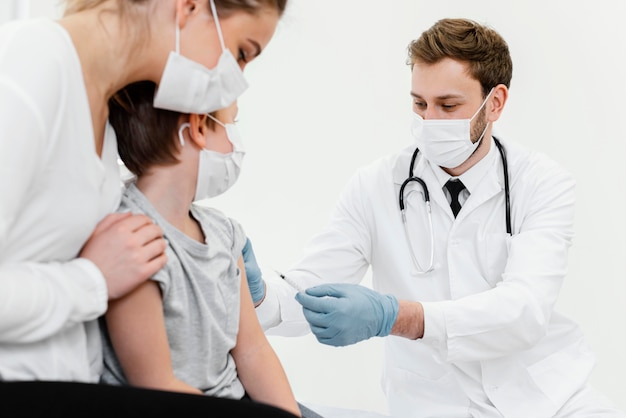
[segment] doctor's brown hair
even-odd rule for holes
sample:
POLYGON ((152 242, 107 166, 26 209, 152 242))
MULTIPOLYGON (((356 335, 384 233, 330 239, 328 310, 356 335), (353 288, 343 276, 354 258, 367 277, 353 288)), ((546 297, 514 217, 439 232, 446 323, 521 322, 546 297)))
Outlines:
POLYGON ((469 72, 471 76, 480 82, 485 97, 495 85, 502 84, 509 88, 512 76, 513 67, 508 45, 504 39, 493 29, 468 19, 441 19, 430 28, 422 33, 420 37, 409 44, 408 49, 409 64, 411 68, 417 63, 434 64, 445 58, 451 58, 468 64, 469 72))

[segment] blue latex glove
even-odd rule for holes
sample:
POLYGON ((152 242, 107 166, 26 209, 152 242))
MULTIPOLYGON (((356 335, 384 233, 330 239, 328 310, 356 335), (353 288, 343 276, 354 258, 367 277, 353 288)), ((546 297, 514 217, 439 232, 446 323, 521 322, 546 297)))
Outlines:
POLYGON ((296 299, 303 307, 303 313, 318 341, 331 346, 346 346, 376 336, 385 336, 389 335, 398 315, 399 306, 397 298, 392 295, 384 295, 363 286, 354 284, 325 284, 309 288, 302 292, 296 294, 296 299))
POLYGON ((248 237, 242 250, 242 254, 247 278, 248 285, 255 307, 265 298, 265 284, 262 277, 262 273, 257 263, 255 255, 252 246, 251 242, 248 237))

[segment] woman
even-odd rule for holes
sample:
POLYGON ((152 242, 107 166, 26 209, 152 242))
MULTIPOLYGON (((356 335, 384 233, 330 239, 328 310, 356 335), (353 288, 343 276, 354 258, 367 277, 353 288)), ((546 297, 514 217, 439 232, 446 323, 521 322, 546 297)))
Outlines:
POLYGON ((114 132, 108 123, 108 100, 121 88, 136 81, 149 80, 160 85, 154 106, 181 111, 210 112, 231 104, 246 87, 240 70, 266 46, 286 5, 286 0, 234 1, 183 0, 69 0, 64 17, 57 21, 42 19, 11 22, 0 27, 0 231, 0 379, 5 380, 58 380, 96 383, 101 371, 101 351, 96 319, 106 311, 108 301, 123 296, 158 271, 166 263, 161 229, 143 215, 111 214, 118 205, 121 193, 114 132), (222 34, 217 32, 211 5, 223 18, 222 34), (228 51, 221 51, 220 36, 225 40, 228 51))

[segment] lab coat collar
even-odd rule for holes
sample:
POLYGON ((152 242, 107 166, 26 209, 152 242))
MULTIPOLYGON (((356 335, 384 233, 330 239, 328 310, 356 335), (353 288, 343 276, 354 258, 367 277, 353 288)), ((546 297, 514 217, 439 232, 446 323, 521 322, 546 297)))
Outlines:
MULTIPOLYGON (((409 167, 411 164, 411 157, 413 157, 413 152, 415 152, 415 144, 411 144, 398 153, 392 167, 393 184, 401 185, 406 180, 409 175, 409 167)), ((413 175, 419 177, 423 176, 424 169, 429 166, 428 162, 423 156, 421 152, 417 156, 417 160, 413 169, 413 175)))
MULTIPOLYGON (((487 155, 471 168, 460 176, 458 177, 463 183, 470 193, 476 190, 483 179, 495 162, 497 150, 494 140, 490 136, 490 149, 487 155)), ((393 180, 395 184, 401 185, 407 177, 412 156, 416 146, 413 144, 404 149, 397 155, 396 160, 393 165, 393 180)), ((444 171, 441 167, 430 164, 420 152, 414 167, 414 175, 421 177, 428 167, 434 175, 442 189, 445 184, 452 176, 444 171)))
MULTIPOLYGON (((422 179, 429 187, 431 203, 435 204, 443 208, 450 208, 441 188, 437 193, 433 189, 433 185, 437 184, 437 179, 434 173, 432 165, 425 159, 421 153, 418 154, 414 167, 413 175, 422 179)), ((398 192, 401 184, 407 179, 412 156, 415 150, 415 145, 414 144, 402 150, 397 156, 393 164, 392 171, 393 181, 396 186, 398 192)), ((409 187, 409 189, 423 194, 423 189, 413 182, 409 187)))
POLYGON ((485 176, 493 165, 497 150, 495 143, 492 137, 490 137, 490 148, 487 155, 486 155, 472 167, 464 173, 457 177, 453 177, 438 166, 433 166, 432 169, 442 189, 447 182, 447 181, 453 178, 458 178, 464 185, 470 194, 470 195, 475 192, 485 176))
POLYGON ((467 172, 460 176, 461 181, 468 187, 470 194, 461 211, 457 217, 461 220, 482 204, 504 190, 504 178, 500 155, 494 140, 491 138, 490 145, 490 149, 487 155, 467 172))
MULTIPOLYGON (((416 147, 414 143, 399 152, 396 156, 392 166, 392 175, 394 184, 401 185, 407 178, 410 164, 413 153, 416 147)), ((419 173, 424 163, 420 153, 418 156, 414 169, 415 173, 419 173)))
MULTIPOLYGON (((490 149, 485 157, 459 177, 470 192, 470 196, 465 203, 461 212, 458 216, 459 221, 482 203, 492 197, 503 189, 503 177, 501 169, 494 169, 494 165, 499 165, 499 155, 494 140, 490 137, 490 149)), ((443 191, 443 186, 452 177, 442 169, 429 163, 420 152, 415 163, 413 175, 422 178, 429 186, 431 201, 443 208, 450 208, 443 191), (434 185, 439 185, 436 192, 434 185)), ((411 158, 415 149, 415 144, 401 151, 397 156, 393 166, 393 181, 398 187, 407 179, 411 158)), ((416 191, 422 193, 421 188, 417 187, 416 191)), ((453 216, 451 211, 448 215, 453 216)))

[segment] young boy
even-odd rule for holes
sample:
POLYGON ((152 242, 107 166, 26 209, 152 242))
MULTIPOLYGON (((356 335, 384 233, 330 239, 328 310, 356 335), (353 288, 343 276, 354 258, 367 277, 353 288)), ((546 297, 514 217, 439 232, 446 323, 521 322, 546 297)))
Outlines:
POLYGON ((214 116, 179 113, 156 109, 152 106, 155 84, 141 81, 128 87, 110 103, 110 120, 117 134, 120 158, 136 178, 127 185, 119 210, 146 214, 162 228, 167 242, 167 265, 148 281, 122 299, 111 302, 102 322, 105 364, 102 383, 129 384, 137 386, 239 399, 245 398, 279 407, 299 416, 300 412, 281 364, 258 323, 247 285, 242 255, 247 236, 240 225, 217 210, 194 204, 196 200, 217 196, 227 190, 237 180, 244 152, 232 122, 235 111, 234 107, 218 112, 214 116))

